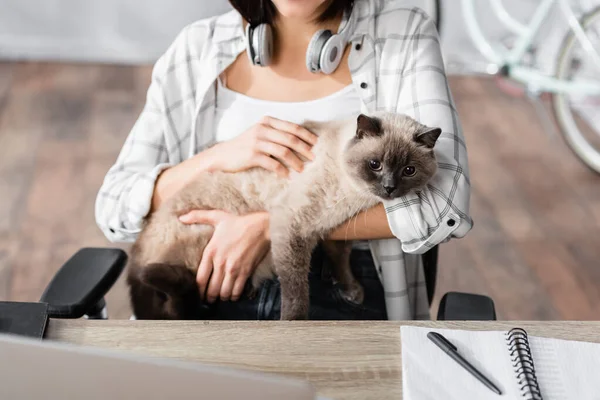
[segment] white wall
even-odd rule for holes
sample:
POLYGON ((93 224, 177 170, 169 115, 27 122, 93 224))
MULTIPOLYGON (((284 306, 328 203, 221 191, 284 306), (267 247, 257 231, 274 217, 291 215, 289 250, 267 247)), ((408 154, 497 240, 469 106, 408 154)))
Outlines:
POLYGON ((0 58, 19 59, 37 59, 131 63, 153 62, 166 48, 181 28, 192 21, 229 10, 229 4, 223 0, 2 0, 0 8, 0 58))
MULTIPOLYGON (((131 63, 142 63, 153 62, 166 48, 183 26, 193 21, 229 10, 230 6, 226 0, 2 0, 0 11, 0 59, 34 59, 131 63)), ((442 28, 444 49, 447 61, 471 62, 483 59, 473 46, 465 30, 459 0, 443 0, 444 20, 442 28)), ((545 32, 540 47, 540 62, 550 71, 553 56, 562 37, 565 25, 556 12, 550 20, 545 29, 559 28, 550 35, 545 32)), ((483 26, 491 38, 503 38, 507 33, 488 9, 487 0, 476 0, 483 26)), ((507 8, 525 22, 540 0, 504 0, 507 8)), ((600 0, 572 0, 584 2, 600 4, 600 0)), ((409 3, 420 5, 422 0, 405 0, 409 3)))

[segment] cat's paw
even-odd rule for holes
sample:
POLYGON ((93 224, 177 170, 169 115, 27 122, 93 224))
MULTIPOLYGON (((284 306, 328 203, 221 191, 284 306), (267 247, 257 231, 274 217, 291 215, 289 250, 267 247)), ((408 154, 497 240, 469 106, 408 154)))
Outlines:
POLYGON ((340 295, 347 301, 351 302, 355 304, 362 304, 364 300, 364 290, 362 286, 357 282, 353 283, 353 284, 345 286, 341 291, 340 295))
POLYGON ((308 320, 308 314, 303 312, 282 312, 281 315, 280 320, 284 321, 301 320, 308 320))
POLYGON ((284 303, 281 310, 280 320, 308 320, 308 306, 304 306, 301 304, 295 304, 291 307, 286 307, 284 303))

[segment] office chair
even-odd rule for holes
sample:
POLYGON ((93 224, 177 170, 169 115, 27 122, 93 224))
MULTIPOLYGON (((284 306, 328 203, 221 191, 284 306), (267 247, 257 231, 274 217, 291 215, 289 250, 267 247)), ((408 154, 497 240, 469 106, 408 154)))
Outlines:
MULTIPOLYGON (((125 267, 128 259, 127 255, 122 249, 108 248, 83 248, 76 253, 60 268, 46 288, 39 302, 48 303, 48 317, 53 318, 71 318, 106 319, 107 315, 104 297, 117 280, 125 267)), ((492 299, 486 296, 464 293, 450 292, 445 294, 441 300, 437 316, 437 320, 496 320, 496 315, 492 299)), ((434 295, 437 276, 438 260, 438 247, 436 246, 423 255, 423 260, 428 298, 430 306, 434 295)))

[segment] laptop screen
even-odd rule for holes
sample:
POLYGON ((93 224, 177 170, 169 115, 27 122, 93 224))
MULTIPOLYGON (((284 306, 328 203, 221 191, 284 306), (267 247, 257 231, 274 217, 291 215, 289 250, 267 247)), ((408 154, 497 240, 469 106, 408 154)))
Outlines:
POLYGON ((48 399, 125 400, 138 399, 142 400, 157 399, 208 399, 315 400, 315 389, 307 383, 277 376, 175 360, 145 357, 95 348, 87 348, 55 342, 43 341, 9 335, 0 335, 0 399, 26 399, 41 398, 48 399))

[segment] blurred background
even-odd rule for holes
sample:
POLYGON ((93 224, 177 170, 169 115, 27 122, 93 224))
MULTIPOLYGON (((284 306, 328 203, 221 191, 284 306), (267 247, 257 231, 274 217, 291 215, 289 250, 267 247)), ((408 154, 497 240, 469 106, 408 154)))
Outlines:
MULTIPOLYGON (((83 2, 79 0, 50 0, 38 1, 4 0, 0 17, 0 300, 37 301, 47 283, 65 260, 81 247, 111 246, 94 223, 94 204, 97 191, 143 106, 153 63, 187 23, 230 10, 227 0, 105 0, 101 2, 83 2)), ((555 125, 547 95, 537 103, 525 96, 521 87, 507 80, 481 75, 475 71, 494 71, 475 47, 465 26, 464 11, 459 0, 441 0, 441 32, 444 55, 470 155, 474 229, 466 238, 441 245, 437 294, 453 290, 487 294, 495 300, 499 319, 542 320, 600 320, 600 177, 569 150, 555 125)), ((527 54, 543 74, 554 74, 558 51, 569 26, 556 6, 533 42, 534 51, 527 54)), ((477 2, 477 18, 490 42, 512 45, 510 32, 504 28, 486 0, 477 2)), ((107 298, 110 318, 129 318, 130 312, 122 278, 107 298)), ((505 6, 517 20, 527 23, 540 0, 504 0, 505 6)), ((571 1, 578 14, 600 4, 600 0, 571 1)), ((427 9, 430 1, 405 1, 427 9)))

